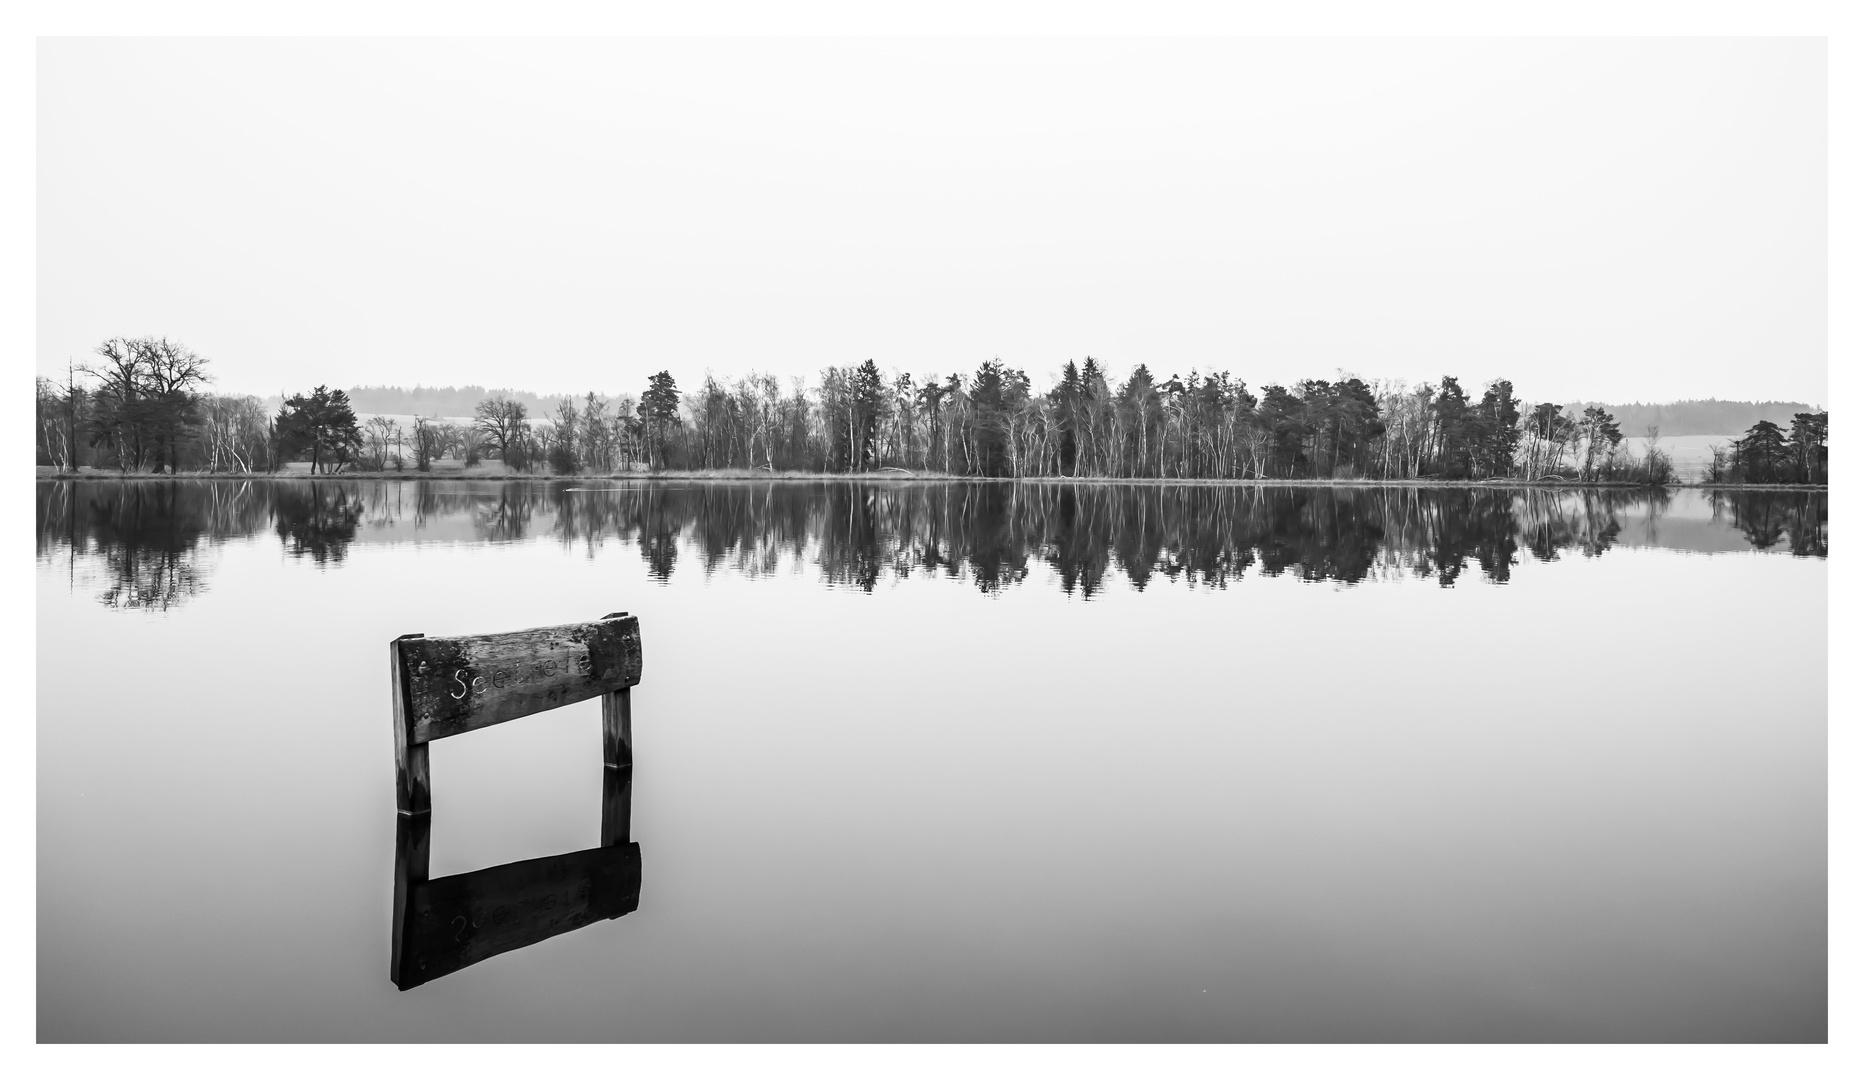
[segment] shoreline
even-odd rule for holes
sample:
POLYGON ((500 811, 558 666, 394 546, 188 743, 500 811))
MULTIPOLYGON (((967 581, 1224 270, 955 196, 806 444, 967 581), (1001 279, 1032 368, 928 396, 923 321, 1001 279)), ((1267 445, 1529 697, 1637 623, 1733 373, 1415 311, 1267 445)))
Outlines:
POLYGON ((924 483, 985 483, 1324 488, 1393 488, 1478 489, 1509 488, 1614 490, 1631 492, 1659 490, 1794 491, 1825 492, 1829 484, 1744 484, 1681 482, 1654 487, 1627 481, 1534 480, 1518 479, 1468 480, 1410 479, 1279 479, 1120 477, 982 477, 937 473, 862 473, 766 472, 759 470, 672 471, 653 473, 546 475, 507 475, 457 474, 395 470, 322 474, 195 472, 175 474, 92 472, 58 473, 41 466, 35 482, 117 483, 163 481, 315 482, 322 481, 431 481, 498 484, 515 483, 570 484, 592 482, 627 484, 668 482, 747 483, 806 483, 839 482, 907 484, 924 483))

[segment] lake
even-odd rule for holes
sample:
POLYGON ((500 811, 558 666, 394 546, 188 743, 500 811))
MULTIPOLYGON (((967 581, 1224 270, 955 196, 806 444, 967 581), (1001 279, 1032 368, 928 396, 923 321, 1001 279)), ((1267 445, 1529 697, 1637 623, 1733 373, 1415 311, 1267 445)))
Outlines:
POLYGON ((37 485, 37 1022, 40 1041, 1818 1042, 1827 1038, 1826 494, 1009 483, 371 482, 42 482, 37 485), (487 633, 595 619, 622 610, 639 617, 645 665, 632 699, 635 766, 623 791, 604 775, 597 701, 433 744, 432 876, 489 872, 531 898, 483 918, 543 919, 557 896, 615 904, 546 939, 398 991, 388 971, 398 869, 388 645, 395 636, 487 633), (603 817, 620 799, 639 861, 603 862, 603 817))

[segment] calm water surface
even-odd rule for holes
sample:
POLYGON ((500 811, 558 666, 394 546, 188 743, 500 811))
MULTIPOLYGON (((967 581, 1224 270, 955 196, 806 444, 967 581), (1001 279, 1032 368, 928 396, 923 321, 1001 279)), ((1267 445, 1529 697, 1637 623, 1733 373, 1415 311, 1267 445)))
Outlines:
MULTIPOLYGON (((38 1030, 44 1041, 1822 1041, 1826 1036, 1826 503, 1824 494, 1671 495, 1037 484, 614 484, 327 482, 38 485, 38 1030), (388 977, 396 850, 387 642, 400 634, 491 633, 624 611, 640 617, 646 668, 633 697, 636 764, 626 802, 640 855, 638 908, 398 992, 388 977)), ((435 744, 431 858, 436 878, 598 847, 605 806, 599 707, 592 701, 435 744)))

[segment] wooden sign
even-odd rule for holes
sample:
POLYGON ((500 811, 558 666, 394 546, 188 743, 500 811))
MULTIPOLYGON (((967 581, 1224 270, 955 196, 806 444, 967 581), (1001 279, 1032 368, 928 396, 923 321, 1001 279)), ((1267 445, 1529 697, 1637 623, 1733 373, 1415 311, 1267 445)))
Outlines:
POLYGON ((432 880, 427 877, 432 815, 398 815, 391 981, 404 991, 498 955, 637 910, 641 886, 641 847, 627 839, 631 768, 605 769, 602 847, 522 861, 432 880))
POLYGON ((628 690, 641 679, 642 655, 638 620, 623 611, 596 621, 497 634, 442 638, 408 635, 391 642, 398 811, 404 814, 426 813, 431 806, 427 743, 595 697, 603 698, 605 764, 614 768, 632 764, 628 690))

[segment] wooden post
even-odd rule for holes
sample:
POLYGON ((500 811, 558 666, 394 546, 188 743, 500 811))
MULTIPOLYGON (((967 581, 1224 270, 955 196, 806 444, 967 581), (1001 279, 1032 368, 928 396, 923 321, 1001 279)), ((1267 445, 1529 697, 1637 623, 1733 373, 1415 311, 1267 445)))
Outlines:
POLYGON ((431 815, 397 815, 396 860, 398 880, 413 883, 423 883, 429 879, 431 844, 431 815))
POLYGON ((431 812, 431 800, 428 743, 413 741, 413 718, 409 712, 410 692, 400 641, 423 638, 422 634, 408 634, 396 639, 391 644, 391 659, 394 741, 395 748, 397 812, 403 815, 425 814, 431 812))
POLYGON ((602 703, 604 763, 607 768, 630 768, 632 764, 631 707, 629 688, 623 689, 604 695, 602 703))
POLYGON ((399 985, 407 979, 402 969, 409 921, 408 916, 416 892, 429 881, 431 838, 431 814, 397 814, 397 821, 391 952, 391 980, 399 985))
POLYGON ((606 848, 629 844, 631 824, 631 767, 613 768, 604 767, 600 846, 606 848))
MULTIPOLYGON (((630 686, 623 687, 602 697, 604 763, 606 768, 632 768, 632 746, 630 686)), ((603 616, 604 620, 628 617, 626 612, 618 612, 603 616)))

